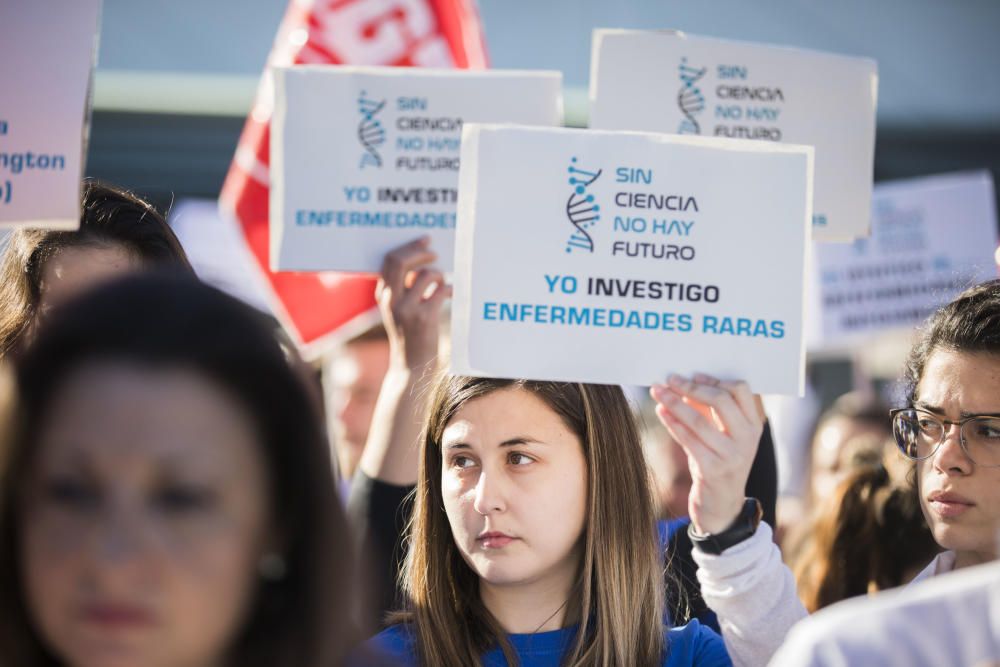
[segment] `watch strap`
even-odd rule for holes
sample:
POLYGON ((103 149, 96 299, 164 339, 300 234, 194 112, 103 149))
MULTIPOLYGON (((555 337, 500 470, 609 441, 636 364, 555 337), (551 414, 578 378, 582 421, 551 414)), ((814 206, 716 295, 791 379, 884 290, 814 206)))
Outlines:
POLYGON ((763 510, 759 501, 755 498, 746 498, 740 513, 726 529, 719 533, 703 535, 696 531, 692 522, 688 527, 688 534, 695 548, 704 553, 716 555, 752 537, 757 530, 763 515, 763 510))

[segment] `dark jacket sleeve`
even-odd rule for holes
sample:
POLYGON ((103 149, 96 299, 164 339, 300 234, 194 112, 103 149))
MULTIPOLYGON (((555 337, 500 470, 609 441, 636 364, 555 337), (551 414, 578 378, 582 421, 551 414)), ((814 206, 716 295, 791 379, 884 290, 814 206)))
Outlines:
POLYGON ((405 559, 404 534, 412 511, 414 487, 389 484, 369 477, 359 470, 352 481, 347 507, 348 519, 358 553, 357 557, 367 584, 369 603, 360 612, 367 627, 384 628, 386 613, 402 608, 402 597, 397 576, 405 559))
POLYGON ((756 456, 752 464, 745 490, 745 496, 756 498, 760 501, 763 511, 763 521, 769 524, 773 530, 776 526, 776 506, 778 490, 777 468, 773 437, 769 422, 765 421, 756 456))

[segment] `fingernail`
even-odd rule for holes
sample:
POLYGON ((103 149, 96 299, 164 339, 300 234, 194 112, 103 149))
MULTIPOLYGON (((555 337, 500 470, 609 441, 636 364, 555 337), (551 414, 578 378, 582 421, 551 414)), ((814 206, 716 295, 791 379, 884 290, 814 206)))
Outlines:
POLYGON ((661 402, 669 404, 673 404, 677 402, 679 398, 676 394, 670 391, 665 391, 658 397, 661 402))
POLYGON ((650 393, 653 398, 657 398, 665 392, 665 388, 662 385, 656 384, 650 386, 650 393))
POLYGON ((684 387, 688 382, 686 378, 680 375, 676 374, 671 374, 668 379, 668 383, 672 386, 677 387, 684 387))

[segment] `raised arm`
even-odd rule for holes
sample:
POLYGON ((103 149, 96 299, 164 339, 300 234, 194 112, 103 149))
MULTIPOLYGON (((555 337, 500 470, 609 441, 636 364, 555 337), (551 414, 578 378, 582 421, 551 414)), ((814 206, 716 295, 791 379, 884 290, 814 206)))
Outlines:
POLYGON ((400 486, 416 484, 419 437, 423 424, 428 385, 438 366, 439 326, 443 304, 452 291, 444 281, 443 274, 431 266, 437 257, 429 247, 429 241, 426 237, 400 247, 386 256, 377 290, 377 297, 390 344, 390 364, 377 401, 367 443, 360 461, 360 468, 369 478, 400 486))
POLYGON ((405 556, 403 537, 411 509, 410 493, 417 480, 419 440, 424 418, 427 389, 438 363, 439 324, 444 300, 450 295, 450 287, 445 285, 442 274, 430 266, 436 258, 425 238, 398 248, 386 256, 378 288, 378 300, 390 344, 390 364, 375 406, 368 439, 352 484, 348 505, 348 517, 369 576, 373 608, 364 612, 365 621, 380 625, 387 612, 397 609, 402 601, 398 586, 398 572, 405 556))
POLYGON ((673 376, 667 384, 651 388, 658 416, 687 454, 692 477, 692 487, 689 499, 692 539, 696 545, 692 555, 697 563, 702 595, 709 607, 716 612, 726 645, 735 665, 765 665, 778 648, 792 625, 807 614, 796 594, 794 580, 771 539, 770 527, 747 513, 744 491, 765 421, 759 401, 743 382, 723 382, 705 375, 697 375, 692 379, 673 376))

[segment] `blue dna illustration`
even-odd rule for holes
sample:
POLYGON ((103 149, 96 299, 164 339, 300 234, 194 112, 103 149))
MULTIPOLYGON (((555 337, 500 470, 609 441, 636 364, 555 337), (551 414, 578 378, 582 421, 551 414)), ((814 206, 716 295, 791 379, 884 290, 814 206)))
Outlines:
POLYGON ((684 117, 678 130, 678 134, 700 134, 700 126, 694 116, 705 109, 705 98, 700 89, 695 84, 707 73, 707 68, 696 69, 688 65, 686 57, 681 59, 679 67, 679 74, 682 85, 678 93, 678 106, 684 117))
POLYGON ((382 159, 377 149, 385 142, 386 136, 385 130, 376 116, 382 111, 386 104, 386 100, 377 101, 367 98, 365 91, 361 91, 358 101, 361 118, 358 128, 358 138, 366 153, 362 156, 361 165, 362 169, 367 163, 377 167, 382 167, 382 159))
POLYGON ((567 241, 566 253, 570 253, 575 247, 590 252, 594 252, 594 242, 587 230, 595 224, 600 218, 598 204, 594 203, 594 196, 586 190, 592 184, 600 177, 602 170, 594 172, 581 169, 575 166, 578 158, 572 157, 568 171, 570 175, 569 184, 574 187, 566 203, 566 214, 569 221, 574 226, 574 231, 567 241))

